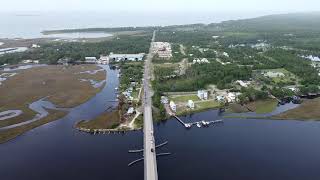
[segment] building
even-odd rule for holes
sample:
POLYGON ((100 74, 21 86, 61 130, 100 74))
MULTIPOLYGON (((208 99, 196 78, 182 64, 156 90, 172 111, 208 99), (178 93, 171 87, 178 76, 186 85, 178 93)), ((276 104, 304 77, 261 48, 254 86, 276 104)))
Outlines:
POLYGON ((124 61, 142 61, 144 56, 144 53, 139 53, 141 54, 110 54, 109 56, 109 60, 117 62, 124 61))
POLYGON ((237 80, 236 83, 237 83, 241 86, 244 87, 248 87, 251 83, 247 81, 237 80))
POLYGON ((208 92, 204 90, 198 90, 198 91, 197 95, 199 99, 203 100, 207 100, 208 98, 208 92))
POLYGON ((237 93, 229 92, 226 97, 227 101, 227 102, 232 103, 237 101, 237 97, 242 93, 237 93))
POLYGON ((109 57, 107 56, 103 56, 101 55, 98 61, 98 64, 103 64, 106 65, 104 64, 109 64, 109 57))
POLYGON ((193 101, 192 100, 188 100, 187 106, 191 109, 194 109, 195 107, 195 105, 193 101))
POLYGON ((36 44, 32 44, 31 48, 40 48, 40 45, 36 44))
POLYGON ((33 60, 23 60, 22 63, 25 64, 33 63, 33 60))
POLYGON ((199 63, 197 64, 207 63, 211 63, 207 60, 209 59, 203 58, 201 59, 197 58, 193 60, 193 64, 199 63))
POLYGON ((153 53, 158 55, 159 58, 169 59, 172 58, 172 51, 171 44, 167 42, 153 42, 152 45, 152 51, 153 53))
POLYGON ((169 101, 167 97, 165 96, 161 96, 161 103, 164 104, 168 104, 169 101))
POLYGON ((95 57, 85 57, 85 63, 93 64, 97 63, 97 58, 95 57))
POLYGON ((217 97, 216 95, 216 100, 220 102, 223 102, 225 99, 226 98, 222 95, 218 95, 217 97))
POLYGON ((131 113, 132 115, 135 111, 133 107, 130 107, 127 112, 127 114, 131 115, 131 113))
POLYGON ((176 110, 176 104, 172 101, 170 101, 170 104, 169 104, 172 111, 175 112, 176 112, 177 108, 176 110))
POLYGON ((281 72, 277 72, 269 71, 263 74, 265 75, 263 76, 273 78, 280 77, 284 77, 285 75, 285 74, 281 72))

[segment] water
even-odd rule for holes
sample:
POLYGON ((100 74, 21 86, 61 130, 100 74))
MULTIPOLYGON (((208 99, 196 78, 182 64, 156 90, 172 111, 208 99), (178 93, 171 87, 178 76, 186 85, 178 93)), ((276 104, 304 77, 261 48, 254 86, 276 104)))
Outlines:
MULTIPOLYGON (((165 13, 132 13, 128 12, 124 13, 119 12, 115 13, 107 12, 107 9, 106 12, 56 12, 41 13, 27 12, 22 13, 18 12, 6 13, 0 13, 0 38, 34 38, 45 37, 40 33, 45 30, 88 28, 99 27, 117 27, 140 26, 150 26, 187 24, 196 23, 208 23, 219 22, 225 20, 255 17, 267 14, 266 12, 262 12, 252 13, 248 12, 242 13, 197 12, 165 13)), ((75 38, 79 35, 75 34, 75 38)), ((87 36, 91 34, 86 34, 87 36)))
MULTIPOLYGON (((188 180, 236 179, 255 180, 284 180, 319 179, 320 173, 318 169, 320 144, 318 138, 320 134, 320 124, 316 122, 288 121, 256 120, 225 119, 223 124, 207 128, 193 128, 187 130, 176 120, 172 119, 163 123, 155 124, 155 132, 157 144, 169 140, 169 144, 157 150, 158 153, 171 151, 172 155, 158 158, 158 171, 160 180, 175 180, 179 179, 188 180)), ((75 122, 85 119, 90 119, 100 114, 109 106, 115 106, 116 103, 108 101, 116 98, 115 89, 118 85, 117 71, 107 69, 107 85, 102 91, 86 103, 75 108, 64 118, 35 129, 7 143, 0 145, 0 178, 6 180, 13 180, 26 179, 39 180, 74 179, 83 180, 92 179, 96 180, 115 179, 119 180, 138 179, 143 179, 143 162, 139 163, 131 167, 127 167, 128 163, 142 156, 140 154, 131 154, 127 153, 129 149, 141 149, 143 142, 143 135, 141 131, 129 132, 125 134, 101 135, 92 135, 78 131, 73 128, 75 122)), ((187 122, 193 122, 201 120, 213 120, 221 118, 216 110, 206 112, 184 117, 183 120, 187 122)))

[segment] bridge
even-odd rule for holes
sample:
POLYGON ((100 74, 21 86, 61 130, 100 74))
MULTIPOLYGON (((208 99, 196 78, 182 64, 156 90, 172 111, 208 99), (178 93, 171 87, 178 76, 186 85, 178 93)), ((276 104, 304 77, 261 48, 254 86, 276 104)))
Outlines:
POLYGON ((158 180, 158 176, 157 167, 155 142, 153 126, 152 109, 152 99, 151 101, 152 93, 150 80, 151 78, 151 70, 150 72, 151 63, 153 55, 151 50, 152 44, 153 41, 154 43, 156 33, 154 30, 152 40, 150 47, 149 54, 148 54, 145 62, 144 73, 144 98, 143 102, 144 108, 144 126, 143 130, 144 136, 144 177, 145 180, 158 180))

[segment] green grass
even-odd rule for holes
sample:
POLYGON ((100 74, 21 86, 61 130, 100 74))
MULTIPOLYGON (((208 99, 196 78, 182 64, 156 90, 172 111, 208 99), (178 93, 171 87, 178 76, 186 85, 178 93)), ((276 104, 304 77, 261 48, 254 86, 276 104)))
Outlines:
POLYGON ((187 100, 198 101, 200 100, 197 95, 180 95, 182 96, 178 95, 180 96, 172 96, 168 98, 173 101, 178 103, 179 102, 183 102, 187 103, 189 101, 187 100))
POLYGON ((265 100, 261 100, 253 102, 247 105, 250 109, 255 110, 256 113, 258 114, 262 114, 269 113, 275 110, 277 106, 278 102, 274 99, 269 99, 265 100))
POLYGON ((216 101, 201 101, 203 102, 199 102, 195 103, 196 109, 199 110, 203 110, 207 109, 216 108, 220 106, 220 103, 216 101))

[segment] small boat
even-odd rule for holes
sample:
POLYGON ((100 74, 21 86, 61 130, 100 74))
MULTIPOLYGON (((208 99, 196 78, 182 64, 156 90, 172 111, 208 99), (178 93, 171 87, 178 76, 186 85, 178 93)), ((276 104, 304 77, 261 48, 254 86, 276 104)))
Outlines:
POLYGON ((185 127, 188 129, 192 128, 191 127, 191 125, 189 124, 185 124, 185 127))
POLYGON ((115 89, 116 90, 118 90, 117 86, 115 89))
POLYGON ((201 128, 201 124, 199 123, 196 124, 198 128, 201 128))

